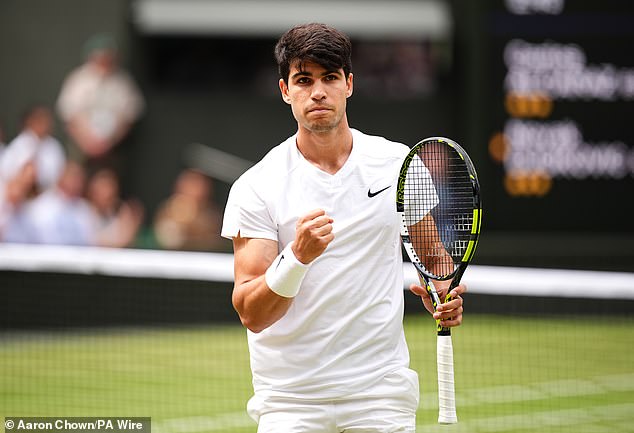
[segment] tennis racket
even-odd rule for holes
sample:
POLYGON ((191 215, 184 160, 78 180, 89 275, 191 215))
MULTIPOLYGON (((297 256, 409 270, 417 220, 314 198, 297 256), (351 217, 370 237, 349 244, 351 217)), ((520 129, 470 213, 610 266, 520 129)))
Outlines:
MULTIPOLYGON (((432 280, 441 281, 451 280, 444 302, 451 300, 449 292, 458 285, 463 274, 474 254, 480 229, 481 217, 481 204, 478 179, 473 164, 464 149, 452 140, 441 137, 433 137, 422 140, 413 147, 402 164, 397 187, 397 211, 402 221, 400 229, 403 247, 418 272, 430 297, 435 311, 441 301, 432 280)), ((450 328, 443 328, 437 320, 437 354, 439 409, 438 423, 451 424, 457 422, 453 367, 453 352, 450 328)))

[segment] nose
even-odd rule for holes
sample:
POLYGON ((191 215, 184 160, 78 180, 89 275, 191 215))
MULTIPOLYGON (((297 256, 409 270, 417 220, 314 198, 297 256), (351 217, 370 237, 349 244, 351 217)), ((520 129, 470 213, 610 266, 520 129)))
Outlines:
POLYGON ((311 98, 314 100, 322 100, 326 98, 326 94, 324 86, 320 81, 316 81, 312 87, 311 98))

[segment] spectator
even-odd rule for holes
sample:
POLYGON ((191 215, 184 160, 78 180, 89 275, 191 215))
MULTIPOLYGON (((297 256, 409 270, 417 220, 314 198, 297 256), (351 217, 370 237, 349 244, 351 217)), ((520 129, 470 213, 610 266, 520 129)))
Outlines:
POLYGON ((33 161, 29 161, 12 177, 5 182, 0 180, 0 241, 27 242, 29 239, 25 236, 29 233, 25 228, 25 205, 35 192, 36 186, 36 173, 33 161))
POLYGON ((89 182, 87 190, 87 198, 94 210, 96 221, 96 243, 101 246, 114 247, 128 247, 133 245, 143 220, 144 210, 140 202, 133 200, 123 201, 120 196, 119 180, 116 173, 110 169, 101 169, 92 176, 89 182))
POLYGON ((154 223, 155 236, 160 246, 164 248, 178 250, 209 251, 213 250, 226 249, 231 246, 220 237, 221 212, 212 202, 213 190, 212 180, 199 171, 192 169, 185 169, 177 178, 172 195, 162 204, 157 212, 154 223))
POLYGON ((84 46, 85 62, 69 74, 63 83, 57 103, 57 109, 73 142, 89 169, 106 166, 120 169, 121 158, 116 156, 115 149, 127 135, 131 127, 138 119, 144 108, 144 100, 136 84, 127 72, 118 66, 118 51, 114 40, 109 34, 99 34, 90 38, 84 46))
POLYGON ((19 225, 8 226, 7 232, 12 234, 6 241, 48 244, 81 245, 91 245, 95 243, 95 221, 94 214, 89 204, 82 196, 85 184, 85 173, 83 167, 74 161, 68 161, 55 187, 49 189, 39 195, 29 203, 24 206, 19 225))
POLYGON ((63 169, 66 158, 62 145, 50 135, 53 127, 53 120, 51 111, 43 105, 35 105, 27 109, 22 119, 22 130, 18 136, 9 143, 0 161, 0 175, 4 182, 8 182, 20 172, 27 163, 33 162, 36 173, 37 185, 41 191, 53 186, 57 181, 63 169))

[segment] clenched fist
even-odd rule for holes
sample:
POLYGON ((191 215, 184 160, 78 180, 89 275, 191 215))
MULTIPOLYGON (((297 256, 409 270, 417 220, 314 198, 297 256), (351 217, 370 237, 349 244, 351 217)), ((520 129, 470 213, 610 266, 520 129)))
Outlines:
POLYGON ((315 209, 298 219, 296 227, 296 236, 292 246, 293 252, 298 260, 305 264, 309 264, 323 253, 330 242, 334 239, 333 228, 332 224, 334 220, 322 209, 315 209))

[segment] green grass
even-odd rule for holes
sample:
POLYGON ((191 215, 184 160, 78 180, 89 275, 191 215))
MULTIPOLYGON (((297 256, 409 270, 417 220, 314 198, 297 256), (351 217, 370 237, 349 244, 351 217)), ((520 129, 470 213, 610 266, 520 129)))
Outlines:
POLYGON ((459 424, 451 427, 434 425, 437 414, 435 371, 423 370, 424 365, 435 361, 434 339, 421 335, 421 328, 428 325, 426 318, 411 318, 405 323, 412 356, 412 367, 422 373, 420 378, 422 398, 418 419, 420 431, 475 432, 633 432, 634 426, 634 319, 612 318, 584 317, 558 319, 503 317, 473 315, 467 316, 464 325, 455 331, 453 337, 459 424))
MULTIPOLYGON (((245 332, 238 326, 211 326, 190 328, 125 329, 47 333, 0 333, 0 416, 91 416, 152 417, 153 433, 255 432, 255 426, 245 414, 245 404, 251 393, 251 388, 245 332)), ((459 424, 438 427, 436 423, 435 330, 430 317, 407 316, 406 329, 414 369, 419 371, 422 397, 418 419, 419 431, 468 432, 633 432, 634 425, 634 320, 621 317, 608 320, 590 317, 550 319, 471 315, 467 317, 465 324, 454 332, 454 345, 459 424)))

